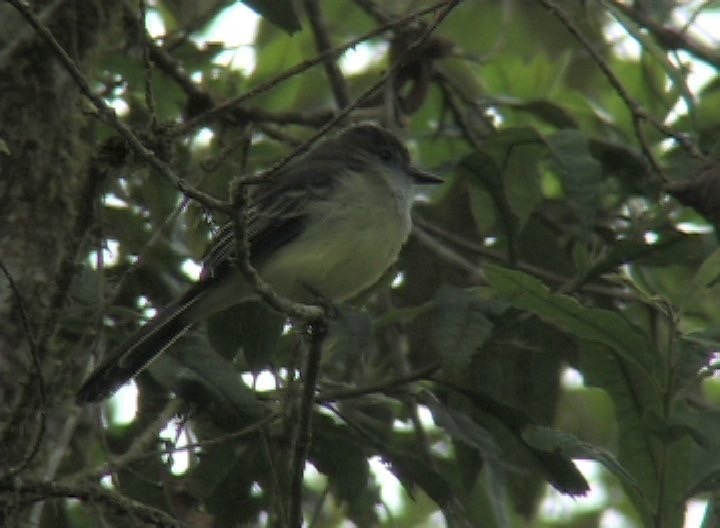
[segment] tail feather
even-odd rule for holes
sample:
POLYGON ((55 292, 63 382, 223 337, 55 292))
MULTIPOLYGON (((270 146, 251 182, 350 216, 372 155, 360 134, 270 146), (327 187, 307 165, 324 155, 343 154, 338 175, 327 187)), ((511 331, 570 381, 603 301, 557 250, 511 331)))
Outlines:
POLYGON ((201 313, 198 309, 198 304, 206 294, 206 290, 202 289, 197 290, 193 289, 177 302, 165 307, 146 324, 129 336, 92 374, 85 382, 76 395, 76 402, 87 403, 100 401, 108 397, 145 368, 189 329, 196 321, 201 313))

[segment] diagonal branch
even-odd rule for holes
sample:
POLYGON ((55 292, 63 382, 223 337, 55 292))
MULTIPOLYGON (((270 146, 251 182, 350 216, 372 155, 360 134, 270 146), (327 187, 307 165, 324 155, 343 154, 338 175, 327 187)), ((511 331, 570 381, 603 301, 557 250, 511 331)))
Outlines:
MULTIPOLYGON (((318 0, 304 0, 304 4, 310 24, 312 28, 316 43, 317 49, 320 53, 325 53, 333 48, 330 38, 327 26, 319 7, 318 0)), ((335 57, 329 57, 324 62, 324 66, 328 79, 338 107, 342 108, 346 106, 350 103, 350 96, 348 87, 345 79, 341 71, 336 62, 335 57)))
POLYGON ((560 7, 554 0, 538 0, 544 7, 559 20, 577 41, 586 49, 630 112, 634 129, 644 155, 654 172, 664 181, 666 177, 664 171, 655 157, 649 144, 642 126, 642 122, 647 122, 663 134, 673 139, 692 155, 697 158, 704 159, 704 155, 688 137, 675 131, 646 112, 642 107, 629 93, 611 67, 580 30, 565 10, 560 7))
POLYGON ((682 50, 686 51, 697 58, 719 69, 720 69, 720 53, 717 48, 706 45, 683 30, 665 26, 661 23, 654 20, 644 14, 636 7, 614 0, 609 0, 610 4, 622 12, 653 35, 658 44, 665 49, 671 51, 682 50))
POLYGON ((354 47, 360 43, 378 36, 391 29, 409 24, 418 19, 428 14, 458 3, 454 0, 442 0, 442 1, 378 27, 363 35, 325 52, 309 60, 302 61, 279 75, 260 83, 252 89, 238 96, 228 100, 186 122, 175 131, 175 136, 185 136, 208 121, 230 110, 251 98, 267 91, 278 85, 282 82, 311 68, 329 59, 337 57, 346 50, 354 47))

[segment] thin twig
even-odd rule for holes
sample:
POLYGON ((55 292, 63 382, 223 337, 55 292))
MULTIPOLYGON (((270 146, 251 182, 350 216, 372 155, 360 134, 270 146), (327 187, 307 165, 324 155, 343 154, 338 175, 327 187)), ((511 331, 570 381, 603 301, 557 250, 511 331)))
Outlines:
POLYGON ((646 121, 663 134, 674 139, 693 156, 703 160, 705 157, 695 144, 685 135, 679 133, 662 123, 646 112, 638 102, 631 96, 605 59, 600 54, 575 24, 569 15, 552 0, 539 0, 542 5, 561 22, 571 34, 586 50, 598 66, 630 112, 634 129, 644 155, 653 170, 663 181, 667 179, 663 170, 653 153, 649 145, 641 122, 646 121))
MULTIPOLYGON (((408 343, 407 336, 401 333, 397 325, 387 325, 377 334, 381 344, 381 348, 388 351, 387 357, 394 371, 400 376, 408 376, 411 372, 408 356, 408 343)), ((423 424, 420 418, 417 401, 406 392, 398 394, 396 398, 402 405, 404 409, 403 414, 407 416, 411 422, 415 440, 413 448, 427 464, 435 469, 433 464, 429 441, 423 424)), ((390 292, 386 290, 380 297, 380 308, 385 314, 395 309, 390 292)))
POLYGON ((310 445, 312 412, 319 375, 323 344, 327 335, 327 323, 323 320, 319 320, 308 325, 308 332, 310 339, 303 375, 303 387, 296 426, 293 436, 290 470, 290 498, 289 521, 288 525, 292 528, 301 528, 303 524, 302 506, 304 473, 304 469, 310 445))
POLYGON ((146 449, 158 439, 158 435, 161 430, 179 411, 182 407, 183 402, 178 398, 173 398, 167 402, 166 406, 160 412, 136 438, 127 450, 122 454, 109 460, 108 466, 112 471, 117 472, 140 458, 146 449))
POLYGON ((640 122, 650 117, 642 109, 639 103, 632 98, 620 80, 615 74, 610 66, 575 24, 568 14, 551 0, 539 0, 542 5, 562 23, 571 34, 586 50, 598 66, 630 112, 635 133, 644 155, 653 170, 662 180, 666 179, 664 172, 649 146, 640 122))
POLYGON ((204 124, 210 119, 227 112, 250 98, 265 92, 284 81, 317 65, 331 58, 336 57, 348 49, 352 48, 360 43, 375 37, 390 29, 408 24, 426 15, 449 5, 453 6, 461 0, 443 0, 427 8, 422 9, 381 26, 357 38, 351 40, 312 59, 303 61, 290 68, 281 74, 266 81, 260 83, 252 89, 236 97, 219 104, 210 110, 197 116, 184 124, 175 131, 175 136, 185 136, 204 124))
POLYGON ((359 387, 345 389, 325 390, 320 392, 314 400, 318 403, 323 403, 353 398, 375 393, 384 393, 397 392, 400 387, 404 387, 410 383, 429 378, 434 373, 440 368, 440 364, 436 363, 407 373, 394 378, 359 387))
POLYGON ((433 237, 418 225, 414 225, 412 233, 415 238, 424 245, 429 248, 436 254, 457 267, 467 272, 472 283, 476 283, 485 282, 485 278, 481 268, 433 237))
MULTIPOLYGON (((74 436, 80 412, 79 407, 72 407, 64 417, 59 434, 54 434, 52 440, 52 445, 47 447, 43 455, 41 464, 36 464, 33 474, 39 476, 46 481, 52 481, 56 480, 57 473, 63 461, 67 458, 68 448, 74 436)), ((40 526, 40 524, 46 504, 45 502, 39 502, 33 506, 28 517, 28 526, 40 526)))
MULTIPOLYGON (((450 242, 466 250, 489 259, 502 263, 506 262, 506 257, 501 254, 490 249, 474 244, 435 225, 417 218, 413 222, 413 236, 440 257, 455 266, 469 273, 473 280, 484 281, 480 265, 477 265, 460 254, 448 245, 445 241, 450 242), (437 237, 443 237, 442 241, 437 237)), ((630 291, 593 284, 581 284, 582 291, 624 301, 637 301, 638 297, 630 291)), ((551 282, 562 284, 567 281, 567 277, 522 261, 517 261, 517 269, 551 282)))
MULTIPOLYGON (((190 77, 177 60, 163 47, 155 43, 150 37, 144 24, 135 15, 133 5, 130 0, 125 0, 124 4, 125 12, 125 18, 129 25, 132 25, 131 30, 144 35, 144 42, 149 53, 149 57, 157 68, 173 80, 186 94, 192 103, 187 106, 196 107, 200 112, 215 105, 213 98, 196 84, 190 77)), ((165 40, 166 44, 168 37, 166 34, 165 40)))
POLYGON ((79 196, 79 208, 64 257, 59 266, 56 276, 51 298, 40 336, 40 349, 44 350, 46 344, 55 331, 69 292, 72 281, 77 272, 76 262, 87 232, 93 221, 96 200, 101 191, 109 170, 105 163, 100 157, 96 156, 90 161, 87 173, 87 179, 79 196))
POLYGON ((235 263, 254 289, 269 306, 286 315, 306 321, 319 319, 323 317, 323 310, 319 307, 292 302, 279 296, 260 276, 258 272, 252 265, 250 261, 250 244, 247 226, 247 188, 245 184, 249 180, 235 179, 231 188, 231 197, 233 205, 238 213, 232 216, 235 234, 235 243, 237 256, 235 263))
MULTIPOLYGON (((225 434, 214 438, 193 443, 145 452, 133 449, 132 456, 129 452, 107 463, 100 467, 89 470, 84 470, 63 478, 63 482, 71 483, 88 480, 97 480, 108 475, 120 467, 125 467, 132 463, 149 458, 154 458, 164 455, 170 455, 181 452, 188 452, 198 449, 202 449, 232 441, 236 441, 240 438, 254 434, 280 416, 280 412, 273 412, 261 420, 235 432, 225 434)), ((152 428, 148 428, 148 435, 152 428)))
POLYGON ((668 27, 652 19, 634 5, 626 4, 617 1, 609 0, 611 4, 633 20, 654 36, 657 43, 665 49, 670 51, 683 50, 720 70, 720 55, 716 46, 715 47, 706 45, 699 40, 686 33, 684 30, 668 27))
MULTIPOLYGON (((352 111, 373 95, 394 75, 397 70, 403 66, 406 59, 415 53, 461 0, 446 0, 424 11, 433 11, 440 7, 445 7, 415 41, 407 47, 394 63, 380 78, 368 88, 354 101, 339 112, 316 133, 303 144, 258 177, 259 181, 272 176, 292 161, 306 152, 321 138, 325 135, 340 122, 346 118, 352 111)), ((417 17, 404 17, 404 19, 413 19, 417 17)))
MULTIPOLYGON (((304 5, 316 43, 317 51, 323 54, 333 49, 327 25, 322 14, 317 0, 304 0, 304 5)), ((343 74, 338 66, 334 56, 330 56, 324 62, 324 67, 338 108, 342 108, 346 106, 350 103, 350 96, 348 86, 343 74)))
POLYGON ((231 115, 236 119, 240 121, 245 121, 265 123, 270 123, 278 125, 295 125, 312 128, 316 128, 325 124, 334 117, 335 112, 331 110, 322 110, 314 112, 280 111, 269 111, 265 109, 257 107, 236 107, 231 110, 231 115))
MULTIPOLYGON (((455 87, 449 80, 446 75, 440 72, 436 72, 434 78, 444 97, 444 101, 448 106, 453 117, 459 128, 461 133, 465 139, 475 150, 481 150, 481 143, 475 132, 475 128, 471 125, 467 112, 463 110, 455 99, 455 87)), ((488 129, 493 129, 484 115, 486 125, 488 125, 488 129)), ((482 114, 477 108, 471 106, 472 111, 482 114)))

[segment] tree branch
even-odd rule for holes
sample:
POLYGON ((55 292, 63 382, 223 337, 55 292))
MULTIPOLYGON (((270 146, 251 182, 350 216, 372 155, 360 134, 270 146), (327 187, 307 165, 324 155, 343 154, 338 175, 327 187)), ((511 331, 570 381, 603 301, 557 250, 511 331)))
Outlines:
MULTIPOLYGON (((333 49, 326 22, 323 17, 317 0, 304 0, 304 5, 314 36, 318 52, 323 54, 333 49)), ((324 62, 324 67, 338 108, 342 108, 346 106, 350 103, 350 96, 348 87, 344 77, 336 62, 336 56, 329 56, 324 62)))
POLYGON ((304 475, 304 469, 310 445, 312 411, 315 398, 315 392, 319 376, 321 355, 324 341, 327 335, 327 323, 323 320, 318 320, 308 325, 308 334, 310 338, 310 343, 303 372, 303 387, 296 426, 293 435, 290 469, 290 493, 289 524, 290 528, 302 528, 303 523, 302 506, 304 475))
POLYGON ((106 509, 126 515, 130 515, 142 521, 160 528, 186 528, 183 524, 164 512, 123 496, 115 492, 106 490, 96 486, 70 485, 30 479, 22 479, 17 478, 0 480, 0 491, 5 491, 15 495, 16 499, 23 502, 34 502, 57 498, 63 499, 72 498, 100 505, 106 509))
POLYGON ((238 96, 219 104, 215 107, 185 123, 174 132, 176 136, 186 135, 204 124, 209 120, 218 116, 232 109, 247 100, 271 89, 282 82, 342 53, 360 43, 380 35, 390 29, 408 24, 428 14, 443 8, 447 9, 447 5, 454 6, 460 0, 442 0, 442 1, 376 28, 369 32, 321 54, 312 59, 300 62, 279 75, 261 83, 252 89, 238 96))
POLYGON ((609 0, 611 5, 618 9, 653 35, 657 43, 665 49, 670 51, 683 50, 720 70, 720 53, 716 47, 707 46, 684 31, 679 29, 668 27, 660 23, 653 20, 631 5, 612 0, 609 0))

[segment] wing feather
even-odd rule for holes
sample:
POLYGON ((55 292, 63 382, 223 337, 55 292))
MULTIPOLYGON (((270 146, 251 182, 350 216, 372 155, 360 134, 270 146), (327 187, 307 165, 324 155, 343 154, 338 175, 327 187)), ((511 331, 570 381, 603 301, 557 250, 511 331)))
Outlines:
MULTIPOLYGON (((301 170, 291 167, 277 174, 266 184, 259 184, 250 197, 248 205, 247 224, 251 258, 256 266, 276 250, 299 236, 303 231, 307 221, 307 201, 324 200, 332 190, 335 179, 328 176, 328 169, 322 170, 317 160, 306 160, 301 170)), ((214 277, 226 272, 233 266, 232 261, 235 254, 235 236, 232 222, 226 224, 219 230, 203 260, 202 278, 214 277)))

